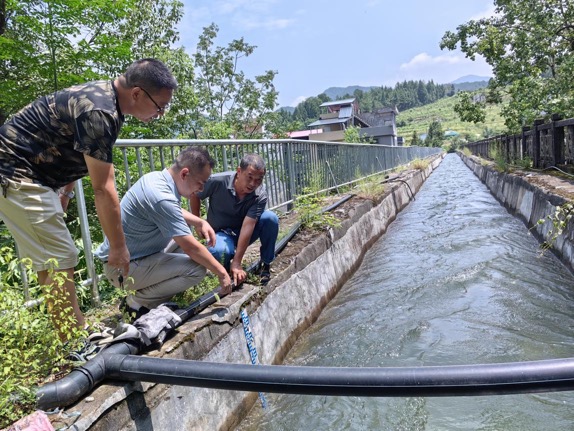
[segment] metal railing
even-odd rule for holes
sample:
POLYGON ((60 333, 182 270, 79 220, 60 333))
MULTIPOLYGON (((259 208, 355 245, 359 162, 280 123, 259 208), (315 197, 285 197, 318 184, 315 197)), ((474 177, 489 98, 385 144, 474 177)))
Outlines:
POLYGON ((558 115, 552 115, 550 122, 546 123, 542 120, 537 120, 530 126, 523 127, 520 134, 511 135, 505 134, 462 145, 461 148, 467 148, 474 154, 484 158, 492 158, 493 153, 503 157, 506 163, 513 163, 528 157, 532 162, 532 168, 541 169, 559 165, 574 165, 574 118, 562 120, 558 115))
MULTIPOLYGON (((441 152, 441 148, 419 147, 402 147, 366 144, 353 144, 298 140, 152 140, 131 139, 116 141, 114 159, 116 166, 116 175, 120 197, 142 176, 149 172, 169 167, 179 152, 187 146, 198 145, 206 147, 216 162, 215 173, 236 169, 243 155, 247 153, 259 153, 266 162, 267 172, 264 181, 269 197, 267 208, 281 212, 289 211, 296 197, 313 192, 336 190, 343 185, 349 185, 375 174, 385 172, 406 164, 415 159, 421 159, 441 152)), ((99 304, 98 282, 101 277, 96 273, 92 251, 93 247, 88 221, 95 218, 95 207, 88 208, 86 195, 92 192, 84 189, 84 184, 80 179, 76 185, 77 204, 86 263, 89 279, 82 284, 91 285, 92 303, 99 304)))

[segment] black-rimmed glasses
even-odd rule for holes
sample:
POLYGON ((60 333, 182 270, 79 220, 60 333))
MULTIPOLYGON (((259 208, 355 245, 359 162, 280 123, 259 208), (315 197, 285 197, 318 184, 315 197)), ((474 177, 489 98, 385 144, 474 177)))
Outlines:
POLYGON ((150 99, 155 105, 158 113, 163 113, 167 110, 168 110, 170 105, 169 103, 162 107, 155 101, 148 91, 143 88, 144 87, 139 87, 140 89, 144 91, 144 92, 150 99))

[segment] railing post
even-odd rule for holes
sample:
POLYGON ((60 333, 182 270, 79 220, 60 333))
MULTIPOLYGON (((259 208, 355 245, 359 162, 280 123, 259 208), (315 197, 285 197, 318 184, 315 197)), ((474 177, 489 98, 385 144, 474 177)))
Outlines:
POLYGON ((541 159, 540 150, 540 134, 539 125, 543 124, 543 120, 539 119, 534 121, 532 133, 533 133, 532 137, 533 159, 533 168, 540 168, 540 157, 541 159))
POLYGON ((551 124, 552 142, 552 158, 554 166, 564 164, 564 127, 556 127, 556 122, 562 119, 561 115, 553 114, 551 118, 552 122, 551 124))
MULTIPOLYGON (((287 200, 294 200, 296 195, 295 176, 295 170, 293 165, 294 163, 293 158, 292 143, 288 142, 286 145, 286 158, 285 156, 286 171, 288 174, 288 181, 287 200)), ((292 210, 292 205, 287 207, 292 210)))
POLYGON ((89 278, 86 282, 91 282, 91 301, 92 305, 97 306, 101 304, 98 287, 98 275, 96 274, 92 249, 92 244, 86 208, 85 197, 83 189, 82 180, 80 179, 76 181, 75 190, 77 202, 78 215, 80 222, 81 233, 85 257, 89 278))
POLYGON ((526 135, 530 128, 529 126, 524 126, 522 127, 521 136, 521 150, 522 158, 526 157, 527 156, 533 156, 528 152, 528 148, 526 139, 526 135))
POLYGON ((509 134, 505 134, 502 141, 504 146, 504 150, 505 154, 504 153, 506 163, 511 163, 510 154, 510 139, 508 135, 509 134))

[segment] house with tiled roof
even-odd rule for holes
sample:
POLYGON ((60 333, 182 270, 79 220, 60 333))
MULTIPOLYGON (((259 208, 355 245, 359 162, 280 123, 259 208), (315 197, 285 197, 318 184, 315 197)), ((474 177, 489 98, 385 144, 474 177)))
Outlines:
POLYGON ((359 115, 359 105, 355 98, 326 102, 319 106, 326 112, 321 114, 319 119, 307 125, 311 131, 321 129, 322 133, 314 133, 311 139, 321 141, 340 142, 344 142, 344 131, 351 126, 363 128, 369 126, 359 115))

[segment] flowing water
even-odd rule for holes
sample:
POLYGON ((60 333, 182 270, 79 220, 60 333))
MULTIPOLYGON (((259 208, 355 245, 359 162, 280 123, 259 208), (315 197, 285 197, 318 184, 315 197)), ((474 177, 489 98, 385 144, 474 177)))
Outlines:
MULTIPOLYGON (((570 357, 574 355, 574 277, 553 255, 541 252, 538 243, 523 224, 506 211, 456 155, 448 155, 423 186, 416 198, 393 222, 386 233, 368 252, 361 267, 345 285, 312 327, 301 336, 285 361, 287 365, 316 366, 420 366, 512 362, 570 357)), ((390 398, 306 396, 297 395, 267 394, 268 407, 263 410, 258 403, 238 429, 243 430, 570 430, 574 429, 574 391, 536 394, 464 397, 390 398)))

